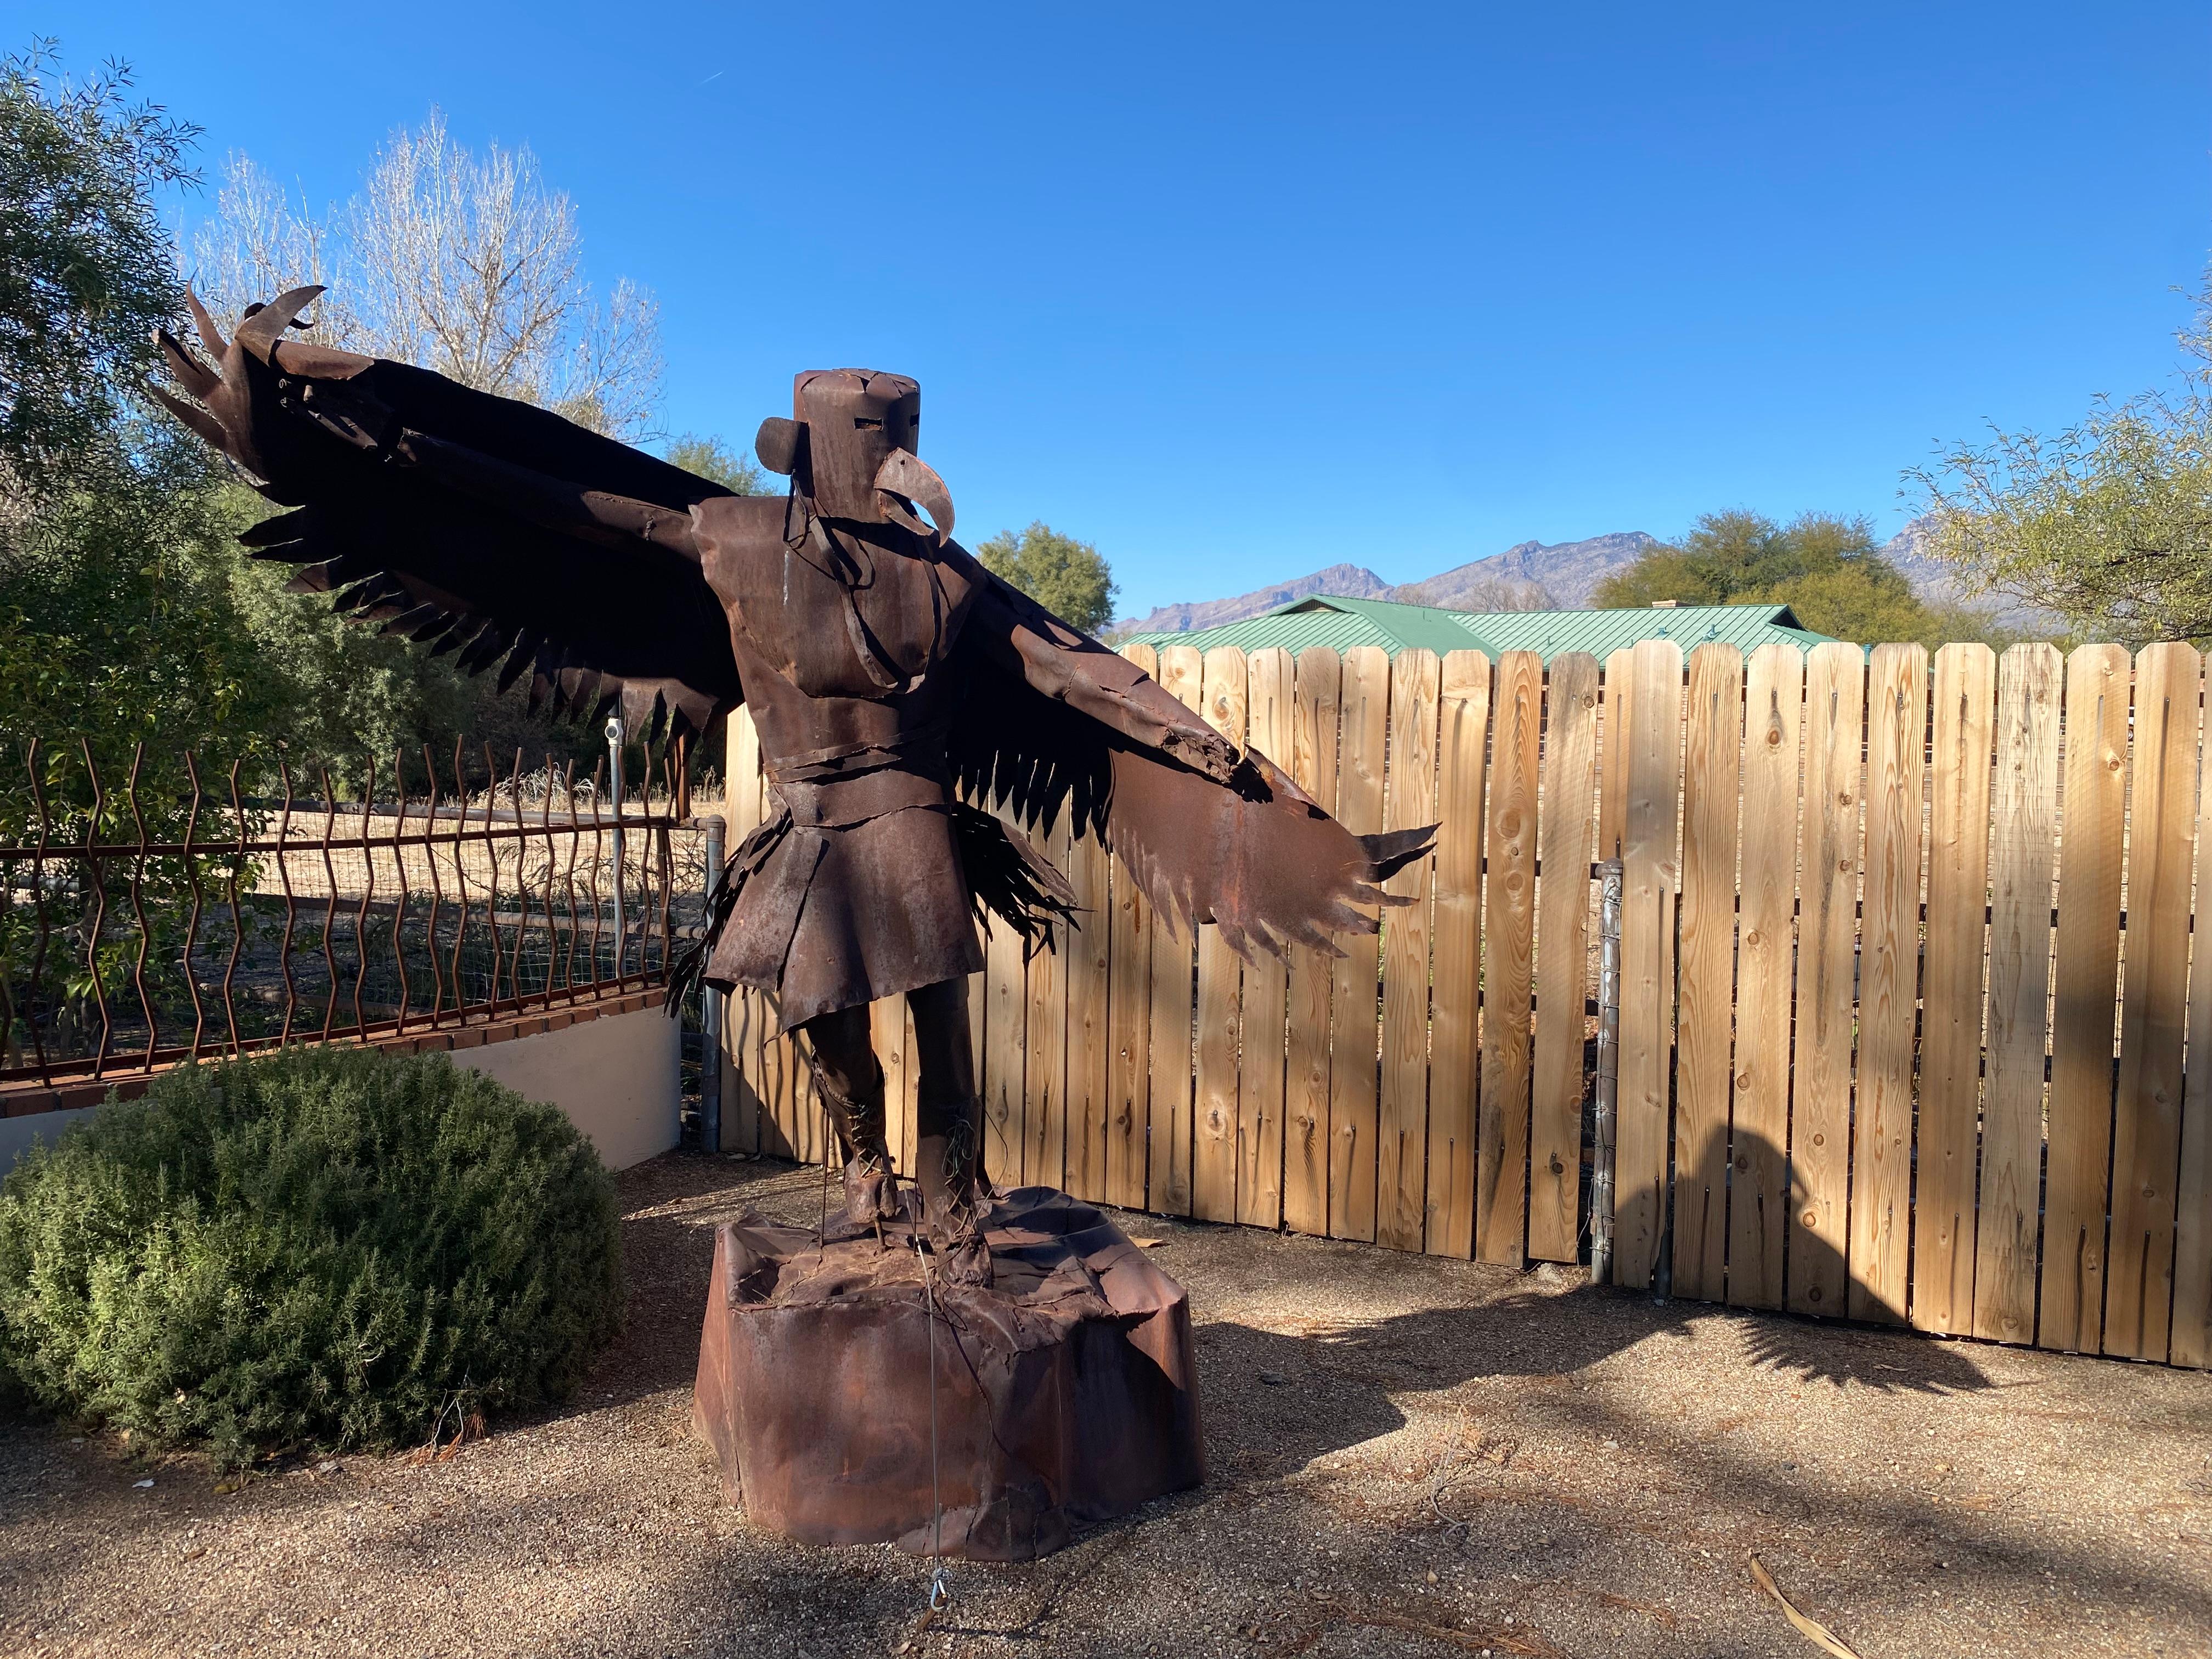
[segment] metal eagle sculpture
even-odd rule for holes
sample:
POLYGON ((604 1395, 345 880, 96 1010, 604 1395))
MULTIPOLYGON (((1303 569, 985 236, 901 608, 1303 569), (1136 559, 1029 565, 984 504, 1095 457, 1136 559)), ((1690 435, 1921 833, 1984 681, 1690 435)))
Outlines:
POLYGON ((965 982, 984 963, 975 919, 988 907, 1030 942, 1070 911, 1073 892, 1020 832, 1050 828, 1061 811, 1116 854, 1161 915, 1216 927, 1240 955, 1302 944, 1334 955, 1333 931, 1376 932, 1383 880, 1427 848, 1430 830, 1353 836, 1255 749, 1237 750, 1139 668, 992 574, 954 540, 951 494, 918 455, 919 386, 899 375, 840 368, 796 376, 793 416, 765 421, 755 446, 762 465, 791 478, 784 496, 744 496, 532 405, 472 390, 419 367, 320 347, 287 333, 321 289, 303 287, 250 310, 228 342, 195 297, 190 304, 211 367, 165 331, 158 340, 187 398, 153 387, 163 404, 287 511, 244 534, 256 557, 301 564, 294 588, 333 594, 338 609, 512 684, 529 675, 532 706, 592 716, 617 703, 635 731, 697 735, 741 702, 750 707, 777 808, 731 858, 700 968, 708 985, 767 992, 815 1075, 842 1149, 848 1215, 858 1224, 900 1213, 866 1005, 905 994, 921 1054, 914 1180, 928 1239, 948 1273, 988 1283, 978 1098, 965 982))

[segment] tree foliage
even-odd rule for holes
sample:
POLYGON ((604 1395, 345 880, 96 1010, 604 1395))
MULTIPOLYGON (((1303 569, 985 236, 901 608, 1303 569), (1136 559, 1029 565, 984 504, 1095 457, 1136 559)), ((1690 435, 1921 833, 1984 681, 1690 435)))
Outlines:
POLYGON ((1091 544, 1061 535, 1038 520, 1018 533, 1005 531, 978 544, 975 552, 988 570, 1036 600, 1067 623, 1085 632, 1097 633, 1110 621, 1116 588, 1108 563, 1091 544))
MULTIPOLYGON (((31 738, 41 738, 54 786, 84 778, 80 741, 110 777, 125 772, 142 743, 149 823, 165 822, 183 799, 186 752, 217 777, 242 758, 248 791, 269 787, 280 757, 311 782, 325 764, 341 791, 357 789, 372 759, 386 780, 401 750, 417 789, 426 744, 448 772, 457 734, 471 738, 469 769, 480 781, 488 743, 499 771, 552 754, 588 773, 600 751, 597 732, 530 714, 523 685, 505 693, 393 638, 338 619, 323 599, 285 592, 289 567, 246 559, 234 538, 271 507, 227 472, 193 436, 141 400, 138 387, 157 370, 150 336, 155 324, 178 324, 183 299, 175 246, 155 210, 158 191, 186 179, 194 129, 154 107, 127 102, 128 69, 114 64, 88 82, 62 79, 46 44, 0 64, 0 747, 20 757, 31 738)), ((574 212, 517 156, 473 162, 416 136, 403 167, 388 149, 371 174, 385 178, 386 216, 441 199, 425 179, 485 198, 507 189, 512 207, 566 249, 569 264, 507 258, 523 274, 576 268, 574 212)), ((238 305, 298 280, 330 276, 337 250, 322 226, 290 216, 266 177, 232 168, 218 219, 241 228, 227 246, 238 305)), ((657 350, 617 398, 562 374, 613 360, 570 342, 562 362, 540 344, 510 356, 501 391, 559 400, 583 388, 597 403, 568 410, 603 427, 632 418, 658 376, 657 350)), ((712 440, 695 440, 733 488, 750 464, 712 440)), ((324 309, 325 330, 358 326, 361 315, 324 309)), ((382 286, 388 295, 408 287, 397 271, 382 286)), ((479 215, 475 247, 494 246, 479 215)))
POLYGON ((568 1120, 435 1054, 399 1060, 373 1050, 295 1047, 268 1056, 164 1073, 143 1101, 118 1103, 24 1158, 0 1188, 0 1374, 44 1410, 129 1429, 145 1443, 202 1443, 232 1464, 287 1449, 384 1448, 427 1440, 441 1415, 530 1406, 566 1398, 619 1324, 622 1291, 618 1213, 611 1182, 589 1144, 568 1120))
POLYGON ((489 144, 480 156, 453 140, 442 112, 434 109, 421 127, 394 132, 370 161, 359 193, 319 218, 248 157, 234 153, 226 161, 213 215, 191 239, 195 279, 232 319, 249 303, 309 282, 330 287, 313 317, 310 337, 333 345, 416 364, 483 391, 537 403, 592 428, 629 439, 644 434, 657 406, 663 369, 654 297, 624 277, 601 299, 585 276, 580 230, 573 199, 545 185, 532 152, 489 144))
POLYGON ((2125 641, 2212 638, 2212 280, 2207 280, 2193 324, 2179 336, 2186 359, 2177 386, 2118 402, 2100 398, 2079 423, 2052 436, 1994 428, 1986 444, 1957 443, 1942 452, 1936 465, 1908 474, 1927 496, 1930 550, 1953 567, 1966 589, 2020 600, 2061 614, 2082 635, 2125 641))
POLYGON ((665 457, 672 465, 729 489, 738 495, 762 494, 766 478, 763 471, 746 453, 732 447, 719 438, 687 432, 669 442, 665 457))
POLYGON ((153 105, 127 103, 128 67, 112 64, 88 80, 72 82, 56 75, 54 44, 41 40, 27 53, 0 59, 0 456, 19 490, 67 486, 70 472, 94 452, 110 449, 127 387, 143 375, 152 361, 151 331, 175 309, 176 284, 153 199, 157 188, 190 178, 186 158, 197 131, 153 105))
POLYGON ((1643 608, 1662 599, 1685 605, 1787 604, 1809 630, 1861 642, 1915 641, 1934 645, 1949 639, 1984 637, 1987 627, 1983 619, 1920 600, 1906 577, 1885 558, 1866 519, 1807 513, 1784 526, 1755 512, 1734 510, 1703 515, 1679 543, 1655 544, 1633 563, 1602 580, 1594 591, 1593 604, 1602 608, 1643 608))

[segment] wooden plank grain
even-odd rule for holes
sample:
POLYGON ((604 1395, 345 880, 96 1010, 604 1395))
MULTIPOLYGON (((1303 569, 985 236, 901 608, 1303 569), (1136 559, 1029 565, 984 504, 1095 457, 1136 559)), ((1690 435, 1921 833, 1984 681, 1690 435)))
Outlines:
POLYGON ((1536 878, 1539 767, 1544 666, 1538 653, 1504 653, 1497 665, 1492 763, 1486 795, 1480 1105, 1474 1253, 1483 1261, 1518 1267, 1526 1259, 1528 1164, 1533 1074, 1531 1019, 1536 878))
POLYGON ((1911 1317, 1916 1328, 1946 1334, 1966 1334, 1972 1328, 1976 1225, 1976 1183, 1984 1011, 1985 910, 1989 888, 1996 655, 1985 644, 1953 642, 1938 650, 1934 662, 1926 940, 1923 974, 1911 1317))
POLYGON ((1789 1153, 1792 1176, 1787 1304, 1794 1311, 1841 1316, 1848 1307, 1848 1192, 1857 905, 1861 866, 1861 811, 1865 664, 1861 647, 1840 642, 1814 646, 1807 660, 1804 772, 1791 1135, 1789 1153))
MULTIPOLYGON (((1193 1216, 1207 1221, 1237 1220, 1237 1146, 1241 1099, 1238 1059, 1241 1037, 1243 961, 1223 939, 1218 928, 1207 926, 1198 930, 1195 1103, 1194 1110, 1193 1216)), ((1201 712, 1210 725, 1241 749, 1248 730, 1249 663, 1243 650, 1230 646, 1207 651, 1204 656, 1201 712)))
POLYGON ((1674 1000, 1671 956, 1677 876, 1683 685, 1682 653, 1673 641, 1646 641, 1634 647, 1629 666, 1629 714, 1626 723, 1626 793, 1622 811, 1623 886, 1617 1137, 1614 1282, 1630 1289, 1649 1285, 1657 1271, 1664 1234, 1669 1145, 1669 1054, 1674 1000))
MULTIPOLYGON (((1110 1042, 1108 1077, 1109 1117, 1106 1163, 1109 1202, 1137 1210, 1146 1206, 1150 1123, 1150 1051, 1151 981, 1153 924, 1149 902, 1138 882, 1116 858, 1112 860, 1109 878, 1113 916, 1111 941, 1110 1042)), ((1149 645, 1132 644, 1121 653, 1144 672, 1157 677, 1158 653, 1149 645)))
MULTIPOLYGON (((1054 939, 1054 948, 1037 948, 1027 963, 1023 1162, 1023 1183, 1061 1188, 1065 1184, 1067 1131, 1068 941, 1063 937, 1054 939)), ((1050 828, 1032 836, 1039 855, 1065 872, 1067 866, 1070 836, 1068 811, 1063 810, 1050 828)))
POLYGON ((1793 645, 1771 644, 1755 648, 1747 666, 1741 842, 1739 957, 1729 1225, 1728 1298, 1731 1305, 1771 1309, 1783 1306, 1790 1194, 1788 1161, 1792 1004, 1796 966, 1795 922, 1805 671, 1803 653, 1793 645))
MULTIPOLYGON (((1413 902, 1382 910, 1382 1028, 1377 1139, 1376 1243, 1416 1252, 1425 1244, 1431 916, 1434 854, 1431 853, 1407 866, 1389 881, 1388 890, 1413 902)), ((1418 648, 1401 651, 1392 664, 1385 829, 1419 828, 1436 822, 1437 741, 1441 665, 1434 652, 1418 648)))
POLYGON ((1857 1085, 1852 1121, 1849 1314, 1871 1322, 1903 1322, 1908 1311, 1911 1222, 1915 1048, 1917 1022, 1925 759, 1929 713, 1928 655, 1917 643, 1875 646, 1869 663, 1864 873, 1861 938, 1857 1085))
POLYGON ((1489 656, 1476 649, 1448 653, 1441 662, 1437 850, 1434 881, 1432 942, 1433 986, 1431 1093, 1428 1126, 1425 1247, 1430 1253, 1466 1259, 1474 1247, 1478 1136, 1477 1062, 1479 1028, 1481 872, 1486 750, 1491 717, 1492 669, 1489 656))
POLYGON ((1731 1101, 1733 1097, 1732 1022, 1735 986, 1736 885, 1742 749, 1744 666, 1741 652, 1733 646, 1707 642, 1690 653, 1683 785, 1682 874, 1678 928, 1676 1103, 1673 1291, 1677 1295, 1717 1303, 1725 1294, 1731 1101))
POLYGON ((2094 1353, 2100 1347, 2106 1276, 2106 1224, 2113 1113, 2113 1070, 2131 669, 2126 651, 2118 646, 2084 646, 2068 659, 2063 744, 2060 855, 2044 1231, 2037 1344, 2045 1347, 2094 1353))
MULTIPOLYGON (((1289 954, 1283 1223, 1292 1231, 1318 1235, 1328 1231, 1328 1191, 1331 994, 1334 957, 1295 945, 1289 954)), ((1337 760, 1340 663, 1334 650, 1318 647, 1300 653, 1296 661, 1293 740, 1290 769, 1295 782, 1323 807, 1334 811, 1337 803, 1337 760)))
MULTIPOLYGON (((763 1104, 761 1051, 764 1009, 757 992, 742 988, 725 998, 723 1038, 723 1151, 785 1155, 781 1148, 763 1143, 763 1104)), ((726 720, 725 781, 726 855, 732 854, 760 822, 762 800, 761 765, 757 728, 749 710, 740 706, 726 720)), ((769 1120, 770 1141, 775 1139, 772 1117, 769 1120)))
POLYGON ((2005 651, 1998 666, 1992 803, 1989 989, 1981 1170, 1975 1239, 1973 1335, 2023 1345, 2034 1340, 2044 1140, 2044 1119, 2063 662, 2055 647, 2039 643, 2017 645, 2005 651))
POLYGON ((1106 1154, 1112 1114, 1109 1077, 1111 1042, 1111 940, 1115 915, 1109 887, 1108 852, 1088 833, 1068 846, 1066 873, 1076 895, 1077 926, 1065 931, 1060 943, 1066 973, 1066 1132, 1065 1191, 1090 1203, 1108 1200, 1106 1154))
MULTIPOLYGON (((911 1073, 911 1020, 903 994, 869 1004, 871 1041, 883 1074, 885 1109, 885 1139, 895 1168, 911 1176, 914 1168, 914 1091, 911 1073)), ((826 1136, 825 1154, 835 1161, 842 1162, 833 1131, 826 1136)))
MULTIPOLYGON (((1285 964, 1261 953, 1243 968, 1237 1183, 1237 1219, 1247 1224, 1273 1228, 1282 1221, 1287 1049, 1287 981, 1285 964)), ((1295 750, 1295 665, 1288 652, 1278 647, 1253 652, 1248 662, 1247 744, 1287 770, 1295 750)))
MULTIPOLYGON (((1329 1206, 1331 1236, 1374 1242, 1376 1231, 1380 941, 1375 934, 1340 935, 1332 988, 1329 1206)), ((1374 834, 1383 830, 1384 757, 1388 740, 1391 680, 1389 658, 1379 647, 1353 647, 1342 658, 1338 775, 1338 819, 1356 834, 1374 834)))
POLYGON ((1589 963, 1589 927, 1593 888, 1588 874, 1595 844, 1599 665, 1586 653, 1565 653, 1551 659, 1540 791, 1535 1004, 1530 1139, 1529 1254, 1537 1260, 1572 1262, 1579 1255, 1586 1007, 1595 989, 1589 963))
POLYGON ((986 1061, 983 1078, 985 1166, 998 1184, 1009 1188, 1021 1184, 1025 1132, 1024 1083, 1027 1048, 1027 995, 1022 940, 1008 927, 993 927, 986 937, 985 1000, 986 1061))
POLYGON ((2100 1346, 2106 1354, 2162 1362, 2167 1358, 2172 1312, 2193 863, 2203 659, 2187 643, 2163 642, 2145 647, 2136 664, 2120 1054, 2116 1094, 2107 1286, 2100 1346))
MULTIPOLYGON (((1193 1214, 1193 1107, 1195 1073, 1194 1032, 1195 939, 1177 929, 1178 919, 1155 913, 1151 972, 1150 1089, 1152 1137, 1150 1158, 1152 1207, 1167 1214, 1193 1214)), ((1202 710, 1205 661, 1194 647, 1170 646, 1160 653, 1158 679, 1163 687, 1194 710, 1202 710)))
POLYGON ((2196 878, 2199 923, 2193 932, 2187 1040, 2188 1065, 2184 1081, 2180 1147, 2177 1174, 2176 1265, 2169 1352, 2171 1364, 2199 1367, 2212 1366, 2212 836, 2204 827, 2212 821, 2212 742, 2208 742, 2199 772, 2196 878))

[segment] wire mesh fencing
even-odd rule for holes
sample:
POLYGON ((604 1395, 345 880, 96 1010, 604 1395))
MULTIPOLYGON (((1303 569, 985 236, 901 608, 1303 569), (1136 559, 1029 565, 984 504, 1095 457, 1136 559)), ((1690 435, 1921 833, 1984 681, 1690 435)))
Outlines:
MULTIPOLYGON (((602 762, 581 779, 573 765, 497 765, 482 745, 457 744, 450 757, 398 756, 353 778, 276 768, 272 793, 247 793, 238 763, 210 776, 192 756, 150 757, 142 745, 118 776, 104 771, 87 748, 60 754, 33 742, 0 787, 0 1087, 103 1079, 289 1042, 359 1041, 498 1019, 628 994, 663 983, 671 958, 702 921, 704 841, 667 786, 621 803, 602 762)), ((665 757, 663 786, 681 784, 665 757)))

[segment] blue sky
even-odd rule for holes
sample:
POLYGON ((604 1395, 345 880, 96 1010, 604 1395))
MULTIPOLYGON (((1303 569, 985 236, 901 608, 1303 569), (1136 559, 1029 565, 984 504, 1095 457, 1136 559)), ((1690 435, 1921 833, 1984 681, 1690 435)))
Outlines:
POLYGON ((1549 542, 1631 528, 1670 535, 1710 508, 1866 512, 1886 535, 1904 520, 1900 472, 1983 422, 2049 428, 2163 377, 2212 234, 2212 15, 2181 4, 1732 7, 881 6, 322 5, 228 14, 167 3, 0 7, 6 37, 59 33, 70 66, 127 57, 144 93, 204 126, 206 159, 242 149, 319 203, 346 196, 380 139, 440 104, 464 142, 526 143, 579 204, 593 276, 631 276, 658 292, 669 364, 665 424, 748 440, 799 368, 851 363, 916 374, 925 386, 925 452, 953 488, 965 541, 1036 517, 1097 543, 1121 580, 1123 611, 1236 592, 1345 559, 1407 580, 1532 538, 1549 542))

